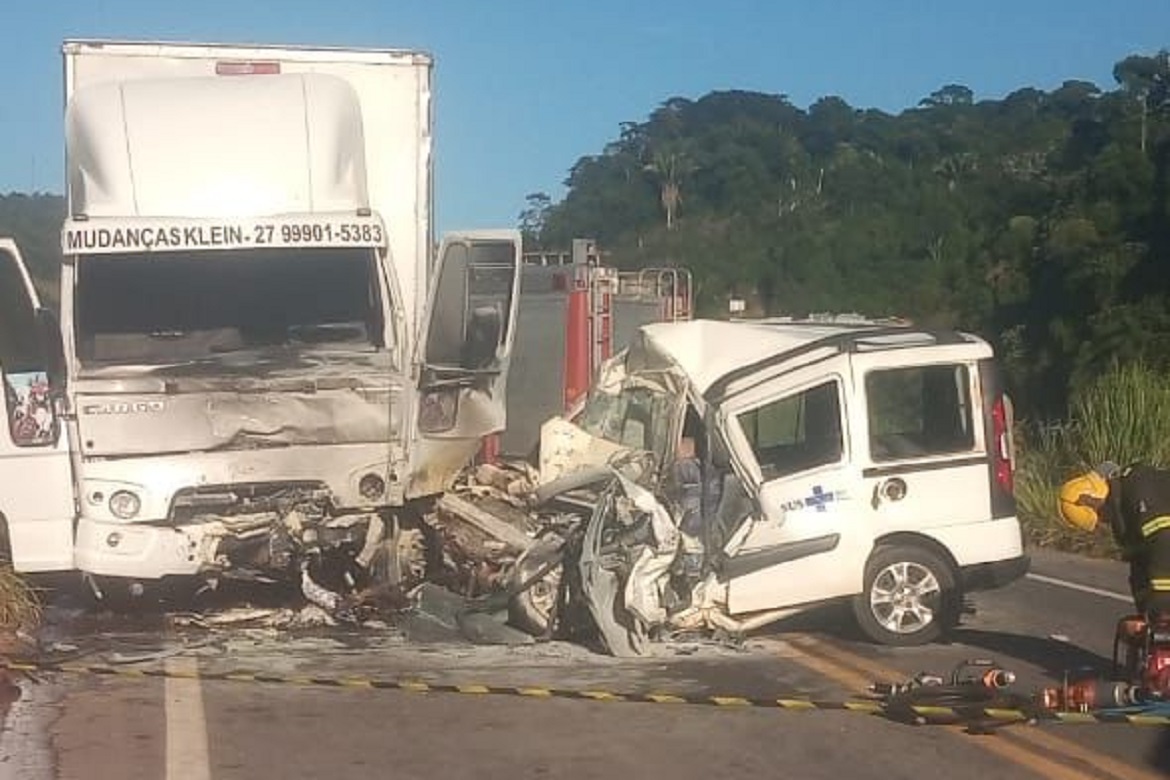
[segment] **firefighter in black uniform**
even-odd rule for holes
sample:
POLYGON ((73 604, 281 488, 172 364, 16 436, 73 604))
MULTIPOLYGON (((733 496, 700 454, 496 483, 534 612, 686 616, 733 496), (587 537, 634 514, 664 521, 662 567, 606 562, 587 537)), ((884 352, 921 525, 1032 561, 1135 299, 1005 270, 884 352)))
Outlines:
POLYGON ((1130 585, 1137 611, 1147 617, 1170 617, 1170 471, 1139 463, 1122 468, 1112 463, 1105 463, 1091 471, 1068 480, 1060 487, 1059 514, 1067 524, 1077 529, 1092 533, 1101 522, 1109 526, 1125 560, 1130 564, 1130 585))

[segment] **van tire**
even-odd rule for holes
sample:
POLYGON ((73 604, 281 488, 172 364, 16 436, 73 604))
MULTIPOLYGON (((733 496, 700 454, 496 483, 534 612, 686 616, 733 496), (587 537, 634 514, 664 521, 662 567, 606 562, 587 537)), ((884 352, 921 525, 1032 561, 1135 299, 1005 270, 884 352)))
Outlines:
POLYGON ((899 544, 875 548, 866 566, 863 590, 852 602, 854 616, 860 628, 867 637, 880 644, 892 646, 917 646, 934 642, 959 621, 961 598, 957 591, 955 574, 951 566, 936 554, 922 546, 899 544))

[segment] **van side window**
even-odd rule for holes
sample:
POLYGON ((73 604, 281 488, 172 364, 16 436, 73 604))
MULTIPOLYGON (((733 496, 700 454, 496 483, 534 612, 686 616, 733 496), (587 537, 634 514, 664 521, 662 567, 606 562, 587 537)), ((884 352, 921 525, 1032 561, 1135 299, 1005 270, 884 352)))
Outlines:
POLYGON ((975 446, 969 372, 965 365, 954 364, 877 370, 867 374, 865 382, 868 404, 869 438, 871 455, 875 461, 906 459, 971 451, 975 446))
POLYGON ((0 251, 0 363, 8 372, 24 372, 45 369, 42 365, 34 311, 16 260, 8 252, 0 251))
POLYGON ((737 415, 737 420, 754 453, 764 480, 771 480, 840 461, 843 453, 843 436, 839 387, 837 381, 829 381, 737 415))

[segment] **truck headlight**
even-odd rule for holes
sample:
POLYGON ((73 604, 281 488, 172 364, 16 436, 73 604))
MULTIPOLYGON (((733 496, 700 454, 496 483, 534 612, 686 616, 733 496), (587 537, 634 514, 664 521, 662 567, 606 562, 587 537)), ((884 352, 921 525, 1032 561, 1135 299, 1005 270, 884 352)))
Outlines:
POLYGON ((419 414, 419 432, 431 434, 447 432, 455 426, 456 422, 460 392, 458 388, 445 389, 426 392, 421 396, 419 414))
POLYGON ((109 501, 109 508, 112 514, 116 517, 123 520, 129 520, 135 517, 141 509, 141 502, 138 496, 132 492, 125 490, 119 490, 111 495, 109 501))
POLYGON ((384 495, 386 487, 385 481, 378 474, 372 473, 367 473, 359 481, 359 491, 363 498, 371 501, 379 499, 384 495))

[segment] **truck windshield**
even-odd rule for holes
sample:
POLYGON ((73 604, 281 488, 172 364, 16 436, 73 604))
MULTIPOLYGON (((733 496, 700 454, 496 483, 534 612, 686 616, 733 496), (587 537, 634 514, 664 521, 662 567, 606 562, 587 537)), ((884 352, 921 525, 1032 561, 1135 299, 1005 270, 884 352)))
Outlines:
POLYGON ((81 362, 94 365, 157 364, 204 360, 224 354, 270 348, 374 350, 383 346, 381 303, 374 251, 360 248, 325 249, 309 248, 85 256, 78 259, 75 298, 77 352, 81 362))

